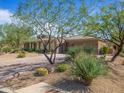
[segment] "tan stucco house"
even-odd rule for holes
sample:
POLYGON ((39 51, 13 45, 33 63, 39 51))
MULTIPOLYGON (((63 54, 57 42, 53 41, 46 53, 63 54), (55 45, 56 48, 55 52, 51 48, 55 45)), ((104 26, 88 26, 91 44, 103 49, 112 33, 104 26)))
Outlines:
MULTIPOLYGON (((62 46, 58 48, 57 53, 64 53, 67 49, 71 47, 75 47, 76 45, 76 47, 81 46, 79 47, 84 46, 89 46, 95 49, 97 54, 99 54, 101 48, 105 46, 107 46, 106 42, 103 41, 95 38, 94 37, 90 37, 84 36, 86 37, 82 36, 74 36, 70 37, 66 37, 64 43, 63 41, 63 45, 62 46)), ((40 40, 36 40, 38 41, 27 42, 24 44, 24 48, 27 49, 32 49, 36 50, 39 49, 43 49, 43 46, 41 41, 40 40)), ((57 46, 57 42, 55 41, 51 42, 51 43, 50 47, 53 48, 56 46, 57 46)))

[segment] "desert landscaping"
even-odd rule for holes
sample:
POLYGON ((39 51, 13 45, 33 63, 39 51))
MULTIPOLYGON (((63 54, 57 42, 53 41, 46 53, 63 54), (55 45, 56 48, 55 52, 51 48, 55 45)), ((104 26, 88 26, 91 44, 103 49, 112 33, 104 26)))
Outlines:
POLYGON ((124 0, 14 0, 0 0, 0 93, 124 93, 124 19, 124 0))
MULTIPOLYGON (((105 76, 100 76, 93 80, 90 86, 86 86, 81 82, 73 78, 68 70, 64 72, 50 72, 49 75, 43 76, 36 76, 34 75, 35 71, 36 68, 41 67, 50 67, 52 66, 48 63, 46 62, 43 66, 42 62, 36 62, 36 61, 41 60, 42 60, 43 56, 41 53, 41 55, 34 53, 30 54, 27 54, 28 56, 24 58, 18 59, 14 56, 17 54, 9 54, 1 55, 2 59, 1 58, 1 62, 7 61, 8 63, 8 60, 11 62, 14 60, 20 61, 21 59, 23 62, 23 59, 28 60, 31 56, 31 61, 36 60, 34 61, 37 63, 23 64, 24 63, 16 64, 13 65, 13 64, 5 66, 1 66, 0 69, 1 72, 0 77, 0 84, 4 85, 3 86, 8 88, 12 90, 17 90, 22 89, 29 86, 43 82, 44 82, 51 85, 52 86, 56 87, 58 89, 62 89, 62 90, 74 93, 79 93, 77 92, 86 93, 123 93, 124 85, 124 65, 117 63, 121 60, 120 57, 116 59, 114 63, 108 63, 109 68, 110 66, 109 73, 105 76), (11 76, 17 71, 19 74, 19 76, 16 74, 14 78, 11 76), (5 59, 4 58, 4 57, 9 58, 7 59, 9 60, 5 59), (4 78, 1 77, 4 76, 4 78), (9 81, 6 81, 7 80, 9 81)), ((69 60, 68 60, 63 63, 70 64, 69 60)), ((109 56, 108 58, 110 58, 109 56)), ((62 59, 61 57, 60 59, 62 59)), ((58 64, 60 64, 59 62, 58 64)), ((45 57, 44 58, 45 60, 45 57)))

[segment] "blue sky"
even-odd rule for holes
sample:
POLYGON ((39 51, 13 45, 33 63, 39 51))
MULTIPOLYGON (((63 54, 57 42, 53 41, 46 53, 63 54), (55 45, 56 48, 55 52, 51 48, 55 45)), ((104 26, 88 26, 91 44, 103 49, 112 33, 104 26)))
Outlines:
MULTIPOLYGON (((11 23, 11 19, 10 16, 15 12, 18 5, 21 0, 0 0, 0 24, 9 23, 11 23)), ((116 2, 120 0, 100 0, 98 1, 105 1, 104 4, 107 4, 111 2, 116 2)), ((87 3, 91 1, 94 1, 92 0, 86 0, 87 3)), ((124 1, 124 0, 122 0, 120 1, 124 1)), ((78 4, 79 2, 76 3, 78 4)), ((77 0, 77 1, 78 1, 78 0, 77 0)))
POLYGON ((16 9, 18 5, 18 3, 22 0, 0 0, 0 24, 11 23, 11 17, 16 10, 16 9))
POLYGON ((18 5, 18 3, 22 0, 0 0, 0 9, 7 9, 12 12, 14 12, 16 9, 18 5))

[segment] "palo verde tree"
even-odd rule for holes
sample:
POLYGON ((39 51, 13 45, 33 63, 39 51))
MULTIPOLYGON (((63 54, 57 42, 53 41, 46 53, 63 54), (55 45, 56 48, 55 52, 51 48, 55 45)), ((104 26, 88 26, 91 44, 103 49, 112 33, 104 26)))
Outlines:
POLYGON ((116 50, 117 50, 114 54, 111 60, 112 61, 114 61, 117 56, 119 55, 122 50, 124 43, 124 4, 123 2, 119 2, 117 3, 116 1, 116 4, 111 4, 104 7, 100 8, 101 9, 97 11, 96 10, 94 15, 89 15, 87 18, 87 22, 85 24, 86 27, 85 27, 89 32, 90 33, 94 36, 98 38, 102 39, 111 43, 115 46, 116 46, 116 50))
POLYGON ((0 25, 0 51, 1 53, 1 49, 3 45, 3 36, 4 38, 3 29, 3 25, 0 25))
POLYGON ((40 39, 42 43, 43 47, 43 53, 47 59, 50 63, 50 64, 54 64, 55 62, 56 54, 57 50, 61 45, 62 47, 63 42, 65 41, 64 37, 68 34, 76 31, 77 28, 79 28, 78 25, 80 22, 80 20, 77 14, 78 14, 77 8, 75 2, 75 0, 26 0, 22 2, 21 2, 18 8, 16 13, 16 17, 17 17, 21 20, 26 24, 34 29, 36 36, 37 34, 38 39, 40 39), (52 42, 53 42, 56 41, 57 43, 57 44, 54 48, 50 49, 52 46, 52 42), (48 50, 50 54, 48 56, 48 50))
POLYGON ((2 28, 3 38, 2 37, 2 42, 6 45, 12 48, 17 48, 21 49, 23 47, 21 47, 25 41, 30 40, 32 38, 33 34, 33 33, 32 29, 28 27, 23 25, 24 26, 19 26, 12 23, 13 24, 4 24, 2 28))

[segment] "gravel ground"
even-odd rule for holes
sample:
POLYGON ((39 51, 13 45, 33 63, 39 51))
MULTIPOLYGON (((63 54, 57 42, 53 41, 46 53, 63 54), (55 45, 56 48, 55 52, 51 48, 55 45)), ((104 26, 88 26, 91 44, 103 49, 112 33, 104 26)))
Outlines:
MULTIPOLYGON (((0 62, 0 81, 4 81, 5 80, 13 77, 13 74, 14 76, 17 72, 19 73, 27 71, 31 71, 36 68, 38 67, 42 67, 46 66, 45 67, 50 65, 50 64, 43 55, 39 55, 39 56, 32 57, 22 58, 9 60, 0 62)), ((66 56, 66 55, 61 54, 57 54, 56 63, 60 63, 63 62, 66 56)))
MULTIPOLYGON (((35 84, 41 82, 45 82, 51 84, 51 85, 64 90, 66 91, 70 91, 72 93, 124 93, 124 65, 119 65, 111 63, 108 63, 108 64, 111 69, 107 76, 100 76, 93 80, 92 84, 89 86, 84 86, 83 83, 78 81, 72 80, 71 75, 65 72, 66 73, 51 73, 47 76, 43 77, 38 77, 34 76, 32 70, 36 68, 36 67, 43 66, 47 64, 47 61, 44 65, 44 62, 36 63, 34 65, 33 61, 31 58, 32 63, 28 64, 17 64, 19 65, 11 64, 14 66, 10 66, 2 67, 0 69, 0 76, 6 76, 1 78, 1 80, 10 77, 7 75, 15 73, 15 71, 22 71, 21 75, 19 77, 15 78, 11 81, 9 83, 13 89, 20 89, 20 88, 35 84)), ((0 82, 0 84, 7 85, 8 85, 8 83, 0 82)), ((59 60, 63 58, 58 58, 59 60)))
MULTIPOLYGON (((112 70, 109 72, 107 76, 100 76, 93 80, 92 84, 89 86, 84 86, 83 83, 75 80, 72 80, 71 75, 67 73, 69 72, 59 73, 51 73, 47 76, 37 77, 32 74, 34 72, 29 71, 24 73, 22 73, 20 77, 14 79, 10 82, 9 83, 13 89, 18 89, 31 85, 41 82, 45 82, 51 84, 53 86, 63 90, 68 91, 72 93, 124 93, 124 66, 122 65, 114 65, 110 63, 109 66, 110 66, 112 70)), ((7 84, 3 83, 6 85, 9 85, 7 84)))

